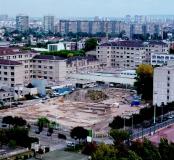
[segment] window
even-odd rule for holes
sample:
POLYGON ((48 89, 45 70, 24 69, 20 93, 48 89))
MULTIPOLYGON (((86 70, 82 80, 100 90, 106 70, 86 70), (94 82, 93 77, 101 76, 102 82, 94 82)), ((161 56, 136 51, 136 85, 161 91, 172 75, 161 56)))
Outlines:
POLYGON ((9 79, 5 78, 4 77, 4 81, 7 81, 9 79))
POLYGON ((14 81, 14 78, 11 78, 11 81, 14 81))
POLYGON ((53 69, 52 65, 51 67, 50 65, 49 69, 53 69))
POLYGON ((14 72, 11 72, 11 75, 14 75, 14 72))
POLYGON ((7 72, 4 72, 4 75, 7 75, 7 72))
POLYGON ((7 69, 7 66, 4 66, 4 69, 7 69))

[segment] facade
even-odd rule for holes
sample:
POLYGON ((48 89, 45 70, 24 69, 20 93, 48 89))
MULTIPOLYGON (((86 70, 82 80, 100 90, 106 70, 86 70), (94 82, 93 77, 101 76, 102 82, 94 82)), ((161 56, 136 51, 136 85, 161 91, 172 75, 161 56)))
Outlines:
POLYGON ((49 52, 50 51, 56 51, 65 50, 65 48, 64 43, 60 42, 61 43, 53 44, 48 44, 47 48, 49 52))
POLYGON ((154 66, 161 66, 167 64, 168 61, 173 60, 174 60, 174 55, 173 54, 169 54, 157 53, 152 53, 151 56, 151 65, 154 66))
POLYGON ((14 99, 14 96, 12 92, 3 90, 4 89, 0 89, 0 101, 2 102, 6 102, 14 99))
POLYGON ((47 55, 38 55, 34 57, 32 61, 33 63, 33 73, 32 78, 35 79, 43 79, 47 80, 48 84, 50 82, 57 82, 64 81, 66 76, 66 60, 63 58, 57 56, 47 55))
POLYGON ((151 61, 151 55, 152 53, 156 53, 156 54, 158 53, 167 54, 169 53, 170 45, 161 41, 148 41, 150 42, 146 42, 144 43, 146 51, 146 63, 150 63, 151 61))
POLYGON ((44 16, 44 20, 43 25, 44 30, 46 33, 50 32, 54 33, 54 16, 44 16))
POLYGON ((94 21, 82 20, 60 20, 59 27, 59 32, 64 35, 64 34, 68 34, 70 32, 76 33, 79 32, 83 32, 92 34, 101 33, 106 32, 104 33, 109 33, 120 34, 121 32, 125 32, 125 36, 126 36, 132 39, 134 34, 139 34, 146 35, 148 32, 150 35, 154 34, 158 35, 162 35, 162 25, 155 23, 144 23, 146 24, 140 23, 134 23, 126 21, 112 21, 95 19, 94 21))
POLYGON ((145 62, 146 58, 145 56, 146 54, 144 46, 141 41, 119 41, 115 42, 112 42, 100 44, 97 48, 96 53, 97 58, 102 65, 109 67, 125 69, 134 69, 140 65, 141 64, 145 62))
POLYGON ((0 74, 2 74, 0 78, 0 84, 5 85, 12 87, 19 86, 25 86, 32 82, 33 79, 44 80, 45 80, 50 84, 58 84, 58 82, 60 82, 64 81, 68 73, 78 73, 82 71, 86 71, 95 70, 99 69, 100 65, 98 61, 95 56, 77 57, 63 58, 58 56, 48 55, 40 55, 39 53, 35 52, 21 51, 20 49, 14 48, 6 48, 2 47, 1 49, 0 47, 0 60, 2 64, 2 66, 0 69, 0 74))
POLYGON ((29 17, 25 15, 20 15, 16 16, 16 30, 21 31, 19 32, 23 32, 28 31, 29 27, 29 17))
POLYGON ((22 63, 15 61, 8 60, 2 59, 0 59, 0 83, 1 85, 5 84, 3 85, 9 85, 7 86, 13 87, 17 85, 24 85, 24 76, 25 78, 24 73, 25 73, 24 70, 24 65, 23 67, 22 63))
POLYGON ((96 70, 100 69, 100 64, 98 60, 97 61, 96 56, 91 56, 89 55, 85 57, 76 57, 68 58, 66 62, 67 62, 67 74, 76 73, 85 72, 83 73, 96 70))
POLYGON ((153 84, 154 82, 153 95, 153 105, 161 106, 163 103, 166 104, 174 101, 174 64, 172 61, 171 64, 166 65, 168 66, 159 67, 155 68, 154 71, 154 77, 153 84))
POLYGON ((32 64, 32 60, 35 55, 38 55, 38 53, 36 52, 23 51, 17 48, 7 48, 2 47, 2 49, 0 46, 0 59, 3 59, 15 61, 22 63, 24 67, 24 83, 27 84, 31 82, 32 76, 32 72, 33 68, 32 64))

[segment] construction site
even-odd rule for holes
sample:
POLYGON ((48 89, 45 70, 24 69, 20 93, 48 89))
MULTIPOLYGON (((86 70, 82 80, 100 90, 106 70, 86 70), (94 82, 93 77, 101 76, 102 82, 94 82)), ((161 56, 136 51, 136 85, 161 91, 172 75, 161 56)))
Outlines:
POLYGON ((132 92, 127 90, 110 88, 102 89, 98 90, 88 89, 77 90, 67 96, 61 97, 52 98, 41 102, 39 100, 32 104, 29 103, 25 105, 15 108, 6 109, 0 111, 0 115, 3 116, 11 115, 12 116, 18 116, 22 117, 28 121, 32 122, 36 122, 39 117, 46 117, 50 120, 56 122, 65 128, 70 129, 76 126, 81 126, 92 129, 96 132, 100 132, 107 133, 108 129, 108 125, 112 120, 114 116, 121 115, 127 111, 134 111, 138 107, 131 107, 130 105, 132 97, 132 92))

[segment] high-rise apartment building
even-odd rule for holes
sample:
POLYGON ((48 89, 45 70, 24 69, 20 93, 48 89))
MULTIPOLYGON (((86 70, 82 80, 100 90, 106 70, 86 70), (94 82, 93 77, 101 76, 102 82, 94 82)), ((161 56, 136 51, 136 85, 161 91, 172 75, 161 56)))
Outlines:
POLYGON ((16 17, 16 29, 21 32, 23 32, 28 31, 29 27, 29 17, 25 15, 19 15, 17 16, 16 17))
POLYGON ((54 16, 44 16, 44 20, 43 25, 44 30, 46 33, 50 32, 54 33, 54 16))

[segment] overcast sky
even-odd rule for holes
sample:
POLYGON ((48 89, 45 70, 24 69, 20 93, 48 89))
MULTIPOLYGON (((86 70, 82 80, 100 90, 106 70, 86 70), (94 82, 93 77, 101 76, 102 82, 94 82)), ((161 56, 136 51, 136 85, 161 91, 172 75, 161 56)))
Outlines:
POLYGON ((127 14, 136 15, 134 14, 151 15, 174 15, 174 0, 0 0, 0 14, 8 14, 11 16, 15 16, 16 14, 23 13, 36 17, 45 15, 46 14, 50 14, 54 15, 58 17, 84 17, 103 16, 107 16, 118 17, 123 16, 127 14))

